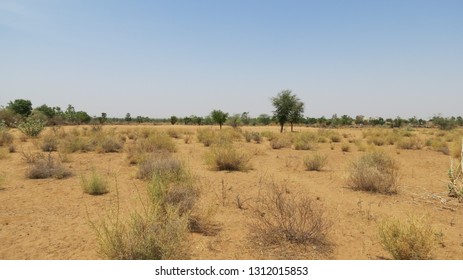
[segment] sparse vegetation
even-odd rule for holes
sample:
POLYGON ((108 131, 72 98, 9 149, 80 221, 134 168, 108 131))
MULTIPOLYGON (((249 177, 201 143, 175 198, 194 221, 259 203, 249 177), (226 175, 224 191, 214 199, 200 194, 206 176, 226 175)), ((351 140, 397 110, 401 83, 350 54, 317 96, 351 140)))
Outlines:
POLYGON ((422 218, 410 217, 406 222, 402 222, 399 220, 387 220, 382 222, 379 227, 379 234, 380 242, 384 249, 390 253, 395 260, 425 260, 432 259, 432 254, 435 247, 435 242, 436 236, 429 222, 422 218))
POLYGON ((27 119, 18 125, 18 129, 27 136, 32 137, 37 137, 41 133, 44 128, 45 124, 42 120, 31 118, 27 118, 27 119))
POLYGON ((382 152, 371 152, 362 156, 357 160, 352 162, 349 167, 349 175, 347 181, 347 185, 354 190, 358 190, 376 192, 387 194, 393 194, 397 193, 398 185, 398 166, 394 159, 382 152))

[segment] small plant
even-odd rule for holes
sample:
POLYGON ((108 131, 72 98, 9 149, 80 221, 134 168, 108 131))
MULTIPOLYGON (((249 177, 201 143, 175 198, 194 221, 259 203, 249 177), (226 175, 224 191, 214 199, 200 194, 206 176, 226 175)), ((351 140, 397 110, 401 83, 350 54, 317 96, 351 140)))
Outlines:
POLYGON ((421 140, 416 136, 411 136, 413 137, 405 137, 399 140, 396 145, 398 146, 396 147, 400 149, 413 150, 420 150, 423 146, 423 144, 421 140))
POLYGON ((326 155, 314 154, 315 155, 310 155, 303 158, 303 163, 307 170, 312 171, 319 171, 325 166, 327 161, 327 157, 326 155))
POLYGON ((44 121, 42 121, 37 119, 29 118, 24 121, 18 125, 18 129, 25 135, 29 137, 37 137, 41 133, 44 128, 45 124, 44 121))
POLYGON ((283 135, 277 135, 279 136, 275 136, 270 142, 272 149, 278 149, 287 148, 291 147, 291 139, 288 138, 290 137, 283 135))
POLYGON ((249 155, 241 152, 234 148, 232 144, 226 145, 219 145, 212 147, 211 151, 207 155, 207 163, 215 170, 222 171, 220 170, 235 171, 246 171, 250 169, 249 163, 250 159, 249 155))
POLYGON ((341 150, 344 152, 350 152, 351 150, 350 145, 346 143, 347 144, 344 144, 341 146, 341 150))
POLYGON ((81 185, 84 192, 88 194, 95 195, 101 195, 109 192, 108 188, 108 184, 106 180, 94 170, 93 170, 91 175, 89 177, 83 176, 81 178, 81 185))
POLYGON ((197 133, 197 137, 198 141, 204 145, 205 147, 209 147, 210 146, 215 142, 217 137, 217 133, 214 130, 210 129, 198 129, 197 133))
POLYGON ((0 147, 6 145, 10 144, 12 143, 14 139, 13 137, 4 126, 0 126, 0 147))
POLYGON ((354 190, 358 190, 376 192, 388 194, 392 194, 397 193, 398 181, 398 165, 393 159, 384 153, 380 152, 371 152, 364 155, 357 160, 351 163, 349 167, 349 176, 347 180, 347 185, 354 190))
POLYGON ((382 222, 379 227, 379 234, 380 242, 384 249, 390 253, 395 260, 425 260, 432 259, 432 253, 435 246, 435 234, 432 229, 430 223, 422 218, 410 217, 405 223, 398 220, 387 220, 382 222))

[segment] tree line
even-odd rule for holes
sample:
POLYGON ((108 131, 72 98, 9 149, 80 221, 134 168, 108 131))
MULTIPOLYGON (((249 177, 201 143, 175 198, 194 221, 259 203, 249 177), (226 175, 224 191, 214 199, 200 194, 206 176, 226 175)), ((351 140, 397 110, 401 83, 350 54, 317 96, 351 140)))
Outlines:
POLYGON ((414 117, 406 119, 401 117, 391 118, 367 118, 359 114, 353 118, 347 115, 343 115, 339 117, 335 114, 330 118, 322 117, 317 118, 304 116, 304 110, 305 104, 290 90, 283 90, 270 99, 274 108, 273 115, 261 114, 256 117, 251 117, 247 111, 240 114, 230 114, 217 109, 206 116, 199 116, 193 115, 182 117, 172 116, 168 118, 153 118, 141 116, 132 117, 130 113, 126 114, 124 118, 110 118, 103 111, 100 116, 90 116, 86 111, 76 110, 71 104, 64 110, 57 106, 53 107, 44 104, 33 109, 31 100, 19 99, 11 101, 4 107, 0 107, 0 124, 9 127, 16 127, 26 121, 37 121, 49 126, 58 125, 101 124, 109 123, 113 124, 132 123, 163 123, 193 125, 211 125, 218 124, 221 129, 224 124, 234 127, 243 126, 265 126, 273 124, 278 124, 282 133, 285 125, 289 124, 292 132, 295 124, 316 127, 370 126, 403 127, 401 126, 422 127, 436 126, 441 129, 448 130, 463 125, 463 120, 462 116, 454 117, 443 117, 439 115, 426 120, 414 117))

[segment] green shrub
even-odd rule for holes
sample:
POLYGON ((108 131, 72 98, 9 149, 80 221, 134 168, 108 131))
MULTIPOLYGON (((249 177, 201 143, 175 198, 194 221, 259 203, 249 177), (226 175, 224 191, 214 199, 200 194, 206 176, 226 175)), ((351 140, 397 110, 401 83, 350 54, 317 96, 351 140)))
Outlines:
POLYGON ((26 120, 22 122, 18 125, 18 129, 24 134, 27 136, 32 137, 36 137, 41 133, 44 128, 45 124, 43 121, 36 119, 31 118, 27 118, 26 120))
POLYGON ((376 192, 388 194, 392 194, 397 193, 398 181, 398 165, 393 159, 384 153, 380 152, 370 152, 362 156, 357 160, 352 162, 349 167, 349 176, 347 180, 347 185, 354 190, 358 190, 376 192))
POLYGON ((89 177, 83 176, 81 178, 81 185, 84 192, 88 194, 95 195, 101 195, 109 192, 108 183, 105 179, 94 170, 93 170, 91 175, 89 177))
POLYGON ((325 166, 327 161, 327 157, 326 155, 314 154, 315 155, 310 155, 303 158, 303 163, 307 170, 312 171, 319 171, 325 166))
POLYGON ((432 229, 430 223, 422 218, 411 217, 405 223, 398 220, 387 220, 382 222, 379 227, 379 232, 380 242, 384 249, 390 253, 395 260, 425 260, 432 259, 432 253, 435 246, 435 234, 432 229))

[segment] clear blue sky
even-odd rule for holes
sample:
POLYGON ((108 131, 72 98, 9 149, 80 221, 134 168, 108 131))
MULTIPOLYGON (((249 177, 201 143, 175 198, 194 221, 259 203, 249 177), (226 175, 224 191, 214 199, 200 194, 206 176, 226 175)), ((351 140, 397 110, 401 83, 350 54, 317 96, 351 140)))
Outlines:
POLYGON ((92 115, 108 112, 108 116, 140 115, 154 117, 185 116, 193 114, 203 116, 216 108, 231 113, 249 112, 252 116, 273 111, 270 98, 285 89, 290 89, 306 104, 306 116, 356 115, 392 117, 431 117, 439 113, 445 116, 463 115, 463 1, 428 0, 374 0, 364 1, 334 0, 302 1, 288 0, 272 1, 233 0, 223 1, 194 0, 189 1, 43 0, 0 0, 0 105, 5 105, 11 100, 22 98, 31 100, 34 106, 47 105, 65 107, 69 104, 92 115))

